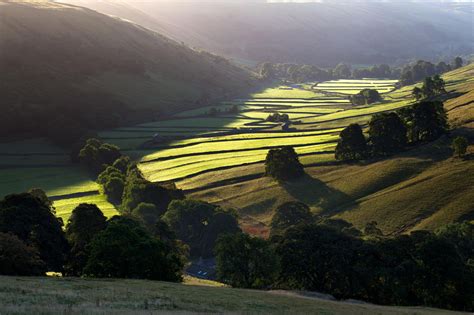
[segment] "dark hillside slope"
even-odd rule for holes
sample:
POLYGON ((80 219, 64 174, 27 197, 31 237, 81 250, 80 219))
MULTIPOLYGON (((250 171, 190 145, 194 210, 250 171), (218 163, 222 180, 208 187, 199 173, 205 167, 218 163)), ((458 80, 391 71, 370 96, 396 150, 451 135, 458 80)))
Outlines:
POLYGON ((76 3, 99 10, 105 13, 127 18, 191 45, 233 57, 239 60, 307 63, 322 66, 332 66, 340 62, 363 64, 404 62, 409 59, 416 58, 434 59, 473 53, 472 5, 465 3, 441 3, 435 1, 422 3, 394 1, 326 1, 319 3, 243 3, 239 1, 146 1, 124 0, 64 0, 71 3, 76 3))
POLYGON ((0 117, 1 135, 26 132, 57 133, 55 127, 100 128, 118 124, 123 121, 147 113, 147 118, 152 119, 154 115, 175 111, 181 108, 198 106, 217 96, 225 97, 248 88, 253 79, 251 74, 221 58, 204 52, 198 52, 135 24, 107 16, 89 9, 46 1, 0 1, 0 68, 1 72, 0 91, 2 96, 1 111, 7 114, 0 117))

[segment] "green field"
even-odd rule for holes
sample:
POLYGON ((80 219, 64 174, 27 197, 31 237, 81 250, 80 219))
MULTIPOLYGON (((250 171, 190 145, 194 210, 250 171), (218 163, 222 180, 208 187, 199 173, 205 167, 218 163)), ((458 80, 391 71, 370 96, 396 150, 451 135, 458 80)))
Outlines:
POLYGON ((208 314, 212 313, 223 314, 295 314, 366 315, 378 314, 397 315, 417 315, 460 314, 443 310, 417 307, 390 307, 354 302, 339 302, 315 297, 304 293, 285 291, 260 291, 215 287, 210 283, 195 281, 190 284, 178 284, 152 281, 101 279, 51 278, 0 277, 0 314, 138 314, 142 315, 164 313, 189 314, 208 314))
MULTIPOLYGON (((140 161, 139 167, 147 179, 155 182, 178 181, 178 187, 188 187, 187 181, 204 174, 226 173, 230 170, 252 165, 261 165, 269 149, 289 145, 295 147, 305 165, 331 162, 340 130, 351 123, 366 123, 374 113, 389 111, 409 105, 412 100, 408 94, 395 91, 384 95, 384 101, 370 106, 353 106, 345 94, 329 94, 311 89, 312 85, 308 84, 300 87, 289 87, 285 86, 269 88, 243 99, 230 100, 200 108, 180 112, 169 119, 103 131, 98 134, 105 141, 117 145, 128 155, 140 161), (291 130, 283 130, 282 123, 266 122, 268 115, 275 112, 289 114, 291 130), (238 112, 233 113, 228 110, 237 108, 238 112), (210 116, 211 109, 215 109, 214 114, 210 116)), ((0 144, 0 173, 2 177, 0 184, 0 195, 23 191, 33 187, 41 187, 53 198, 59 215, 65 219, 73 208, 81 202, 97 203, 108 216, 117 212, 99 193, 99 187, 80 169, 70 164, 68 155, 62 150, 41 139, 33 139, 28 141, 0 144)), ((396 81, 368 79, 364 80, 343 80, 320 83, 318 88, 359 90, 367 87, 392 90, 396 81)))
MULTIPOLYGON (((288 145, 295 146, 299 154, 305 154, 305 161, 309 164, 320 160, 318 156, 324 153, 333 151, 340 131, 350 123, 366 123, 374 113, 390 111, 409 105, 413 100, 408 96, 401 99, 392 100, 389 93, 384 101, 377 104, 361 106, 353 106, 346 96, 317 93, 311 90, 281 86, 267 89, 248 98, 224 102, 220 105, 206 107, 201 109, 186 112, 176 115, 184 118, 142 125, 141 128, 148 127, 160 128, 174 126, 182 129, 186 124, 189 129, 197 128, 211 130, 215 128, 228 128, 228 134, 216 135, 197 133, 182 140, 170 140, 155 146, 147 149, 148 153, 141 158, 140 168, 145 176, 152 181, 163 181, 180 180, 208 172, 263 162, 268 149, 288 145), (288 114, 291 121, 291 131, 283 131, 280 123, 268 123, 264 120, 273 112, 288 114), (205 117, 211 108, 216 108, 217 117, 205 117), (229 106, 237 106, 240 112, 233 114, 228 112, 229 106), (193 120, 192 115, 197 116, 193 120)), ((344 80, 321 83, 321 86, 348 88, 360 90, 367 87, 393 90, 396 80, 344 80)), ((115 143, 121 142, 128 147, 145 139, 136 137, 130 134, 130 138, 114 139, 115 143)))
POLYGON ((395 84, 399 81, 395 80, 389 80, 367 79, 363 79, 361 80, 337 80, 325 82, 317 84, 313 89, 320 92, 328 92, 333 93, 346 94, 350 95, 359 93, 363 89, 374 89, 381 93, 387 93, 395 89, 395 84))

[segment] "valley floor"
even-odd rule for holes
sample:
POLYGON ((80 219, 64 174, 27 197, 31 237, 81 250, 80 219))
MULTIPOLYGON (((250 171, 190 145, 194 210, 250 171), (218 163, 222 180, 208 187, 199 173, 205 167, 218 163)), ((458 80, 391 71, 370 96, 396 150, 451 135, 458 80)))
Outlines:
POLYGON ((336 302, 288 291, 270 291, 270 292, 224 288, 135 280, 90 280, 71 278, 34 278, 0 277, 0 314, 149 314, 166 313, 189 314, 193 313, 248 314, 335 314, 367 315, 376 314, 412 314, 410 315, 463 314, 436 309, 413 307, 388 307, 360 303, 336 302))

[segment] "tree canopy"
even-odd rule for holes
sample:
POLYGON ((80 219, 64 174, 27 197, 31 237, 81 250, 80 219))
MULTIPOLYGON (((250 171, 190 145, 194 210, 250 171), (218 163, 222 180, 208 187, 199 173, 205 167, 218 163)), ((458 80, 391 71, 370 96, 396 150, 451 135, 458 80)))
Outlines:
POLYGON ((90 244, 90 255, 83 272, 88 276, 107 278, 121 278, 144 279, 167 281, 181 281, 181 272, 183 267, 181 259, 173 254, 169 247, 159 240, 153 237, 137 222, 125 217, 115 217, 108 221, 106 229, 98 233, 90 244))
POLYGON ((74 276, 80 276, 86 264, 89 257, 89 252, 88 245, 98 233, 105 229, 107 225, 107 219, 96 205, 92 204, 79 204, 72 212, 67 224, 65 234, 71 248, 66 269, 66 274, 74 276))
POLYGON ((192 200, 173 200, 170 204, 166 212, 162 218, 176 234, 177 238, 189 245, 191 257, 212 257, 217 238, 222 234, 233 233, 240 231, 236 215, 233 211, 225 210, 219 207, 205 202, 192 200))
POLYGON ((293 147, 288 146, 280 149, 270 149, 266 157, 265 164, 265 171, 266 175, 274 178, 281 181, 285 181, 295 179, 301 177, 305 174, 303 165, 300 162, 297 154, 293 147))
POLYGON ((63 224, 61 220, 56 217, 54 212, 49 203, 47 203, 29 193, 7 195, 3 200, 0 200, 0 232, 5 233, 10 233, 16 236, 28 246, 34 247, 38 250, 41 260, 45 262, 48 271, 62 271, 68 249, 68 244, 64 236, 62 229, 63 224))
POLYGON ((227 234, 220 236, 217 242, 215 250, 217 275, 219 280, 234 287, 260 289, 267 288, 275 283, 279 272, 279 262, 274 250, 269 242, 263 239, 255 238, 243 233, 227 234))
POLYGON ((369 140, 372 147, 373 153, 380 155, 386 155, 398 152, 405 147, 408 141, 407 136, 407 130, 403 122, 397 114, 392 112, 393 113, 387 113, 377 114, 372 117, 369 123, 369 128, 368 132, 369 136, 369 140))
POLYGON ((367 142, 361 128, 359 124, 351 124, 343 130, 340 134, 340 138, 336 147, 335 152, 335 156, 337 160, 348 161, 360 160, 366 157, 368 152, 367 142))

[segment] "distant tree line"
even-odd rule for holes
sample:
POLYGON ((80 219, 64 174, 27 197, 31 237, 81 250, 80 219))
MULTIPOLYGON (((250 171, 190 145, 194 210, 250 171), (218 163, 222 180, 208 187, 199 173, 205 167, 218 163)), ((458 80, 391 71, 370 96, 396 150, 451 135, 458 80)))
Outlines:
POLYGON ((271 63, 267 62, 259 65, 258 71, 263 79, 277 79, 290 81, 295 83, 299 83, 315 81, 324 81, 336 79, 351 79, 374 78, 400 79, 401 86, 410 85, 422 80, 426 77, 430 77, 435 75, 444 73, 462 67, 465 61, 460 57, 456 57, 450 64, 443 61, 434 64, 428 61, 420 60, 414 63, 408 64, 402 67, 392 67, 386 64, 374 65, 370 67, 361 68, 352 66, 344 63, 340 63, 333 68, 329 68, 323 69, 313 65, 271 63))
POLYGON ((442 61, 437 64, 422 60, 419 60, 415 63, 404 66, 401 72, 400 79, 401 86, 410 85, 422 80, 427 77, 432 77, 462 67, 464 62, 461 57, 456 57, 451 64, 442 61))
POLYGON ((277 207, 271 223, 271 236, 269 240, 257 239, 242 233, 220 236, 216 246, 217 270, 219 280, 235 287, 266 289, 282 289, 315 291, 331 294, 338 299, 357 299, 379 304, 404 305, 420 305, 467 311, 474 310, 474 225, 469 223, 457 223, 446 226, 434 232, 418 231, 405 236, 385 237, 375 221, 368 223, 362 232, 358 230, 346 221, 335 219, 327 219, 313 216, 308 206, 298 202, 290 202, 277 207))

